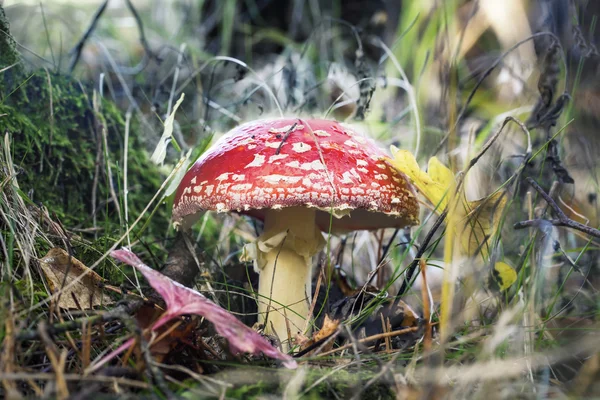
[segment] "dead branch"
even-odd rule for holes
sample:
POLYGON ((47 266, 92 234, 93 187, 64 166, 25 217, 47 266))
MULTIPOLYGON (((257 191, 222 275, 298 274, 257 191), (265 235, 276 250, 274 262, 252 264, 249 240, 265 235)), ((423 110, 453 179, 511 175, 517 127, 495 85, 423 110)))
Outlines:
POLYGON ((531 177, 525 178, 529 184, 539 193, 556 215, 556 219, 549 220, 543 219, 535 219, 518 222, 513 225, 513 229, 522 229, 530 227, 538 227, 543 223, 549 223, 554 226, 559 226, 571 228, 577 230, 594 237, 600 238, 600 230, 591 227, 580 223, 568 218, 556 203, 531 177))

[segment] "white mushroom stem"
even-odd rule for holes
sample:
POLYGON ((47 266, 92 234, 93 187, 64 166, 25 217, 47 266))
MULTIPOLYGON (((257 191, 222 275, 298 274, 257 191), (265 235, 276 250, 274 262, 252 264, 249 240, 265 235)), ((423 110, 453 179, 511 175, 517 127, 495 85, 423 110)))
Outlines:
POLYGON ((293 346, 288 341, 288 327, 289 337, 293 339, 297 333, 303 333, 306 326, 311 327, 306 323, 312 298, 311 282, 312 278, 312 258, 325 244, 321 231, 315 225, 316 210, 303 207, 291 207, 278 210, 270 210, 266 212, 264 230, 255 243, 246 246, 245 259, 254 259, 255 265, 260 273, 259 288, 259 322, 265 323, 265 333, 276 334, 288 349, 293 346))

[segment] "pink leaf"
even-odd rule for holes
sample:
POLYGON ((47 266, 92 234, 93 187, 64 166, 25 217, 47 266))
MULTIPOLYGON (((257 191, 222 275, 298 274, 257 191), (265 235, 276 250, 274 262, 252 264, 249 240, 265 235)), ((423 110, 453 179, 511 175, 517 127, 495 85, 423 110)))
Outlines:
MULTIPOLYGON (((114 258, 132 266, 137 269, 143 274, 150 284, 163 298, 167 306, 167 310, 154 324, 151 330, 155 330, 170 320, 186 314, 194 314, 202 316, 214 324, 216 331, 228 340, 231 348, 235 351, 257 354, 261 352, 267 356, 284 361, 283 365, 289 368, 297 368, 297 363, 291 356, 284 354, 270 344, 259 334, 245 325, 234 316, 199 293, 172 280, 146 265, 132 252, 125 248, 110 253, 114 258)), ((127 347, 121 346, 118 350, 122 350, 127 347)), ((133 342, 127 342, 129 347, 133 342)))

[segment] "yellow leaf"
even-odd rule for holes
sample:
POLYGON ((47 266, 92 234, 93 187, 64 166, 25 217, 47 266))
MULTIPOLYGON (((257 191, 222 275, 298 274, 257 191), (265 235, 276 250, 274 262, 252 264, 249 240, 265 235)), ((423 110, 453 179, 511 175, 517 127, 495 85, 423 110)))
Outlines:
POLYGON ((508 289, 511 285, 515 283, 517 279, 517 273, 512 267, 507 264, 503 262, 496 262, 494 267, 493 276, 499 287, 501 291, 508 289))
POLYGON ((421 170, 413 154, 406 150, 401 150, 393 146, 390 148, 394 157, 390 161, 393 167, 407 176, 418 190, 427 198, 430 203, 437 207, 438 212, 442 212, 446 207, 448 203, 448 192, 450 188, 454 186, 455 182, 452 172, 435 157, 432 157, 429 161, 429 170, 427 173, 421 170))
POLYGON ((41 268, 47 280, 51 291, 56 292, 62 288, 67 287, 67 289, 63 289, 57 304, 60 308, 67 309, 90 309, 97 306, 104 305, 112 303, 112 299, 101 291, 100 285, 103 281, 103 278, 83 264, 82 262, 71 256, 63 249, 57 247, 51 249, 43 258, 39 260, 41 268), (70 284, 77 278, 84 273, 87 275, 73 285, 70 284))
POLYGON ((489 255, 490 238, 500 228, 501 217, 506 206, 507 198, 505 191, 499 191, 486 198, 469 202, 465 202, 465 220, 461 237, 461 243, 464 251, 468 256, 473 256, 480 252, 485 260, 489 255))
MULTIPOLYGON (((447 219, 448 239, 446 246, 452 248, 454 240, 459 240, 462 253, 471 257, 480 255, 483 259, 488 259, 490 254, 490 237, 500 229, 501 218, 507 203, 506 191, 501 190, 485 198, 474 201, 466 201, 462 193, 457 194, 459 203, 450 209, 447 219)), ((457 183, 451 170, 443 164, 435 157, 429 159, 427 173, 421 170, 413 154, 406 150, 400 150, 392 145, 391 150, 393 157, 390 162, 393 167, 407 176, 418 190, 435 207, 438 214, 448 207, 449 199, 449 194, 454 192, 457 183)), ((500 286, 503 291, 516 281, 516 273, 511 267, 504 263, 496 263, 494 275, 501 277, 500 286)))

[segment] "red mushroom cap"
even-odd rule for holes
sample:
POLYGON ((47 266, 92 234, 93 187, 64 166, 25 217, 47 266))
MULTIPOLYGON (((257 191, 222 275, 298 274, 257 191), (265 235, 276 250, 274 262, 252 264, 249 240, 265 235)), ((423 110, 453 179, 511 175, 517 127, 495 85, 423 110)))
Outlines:
POLYGON ((221 212, 234 211, 263 219, 265 209, 299 206, 318 208, 317 223, 322 230, 329 230, 331 212, 338 216, 347 214, 351 216, 332 219, 334 230, 367 230, 385 227, 403 227, 417 224, 419 208, 414 190, 405 176, 391 167, 385 160, 385 153, 372 142, 337 122, 326 120, 286 119, 253 121, 237 127, 224 136, 196 161, 181 181, 174 200, 173 219, 177 222, 205 210, 221 212))

